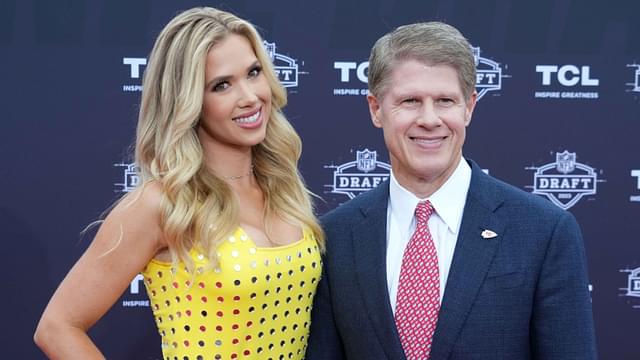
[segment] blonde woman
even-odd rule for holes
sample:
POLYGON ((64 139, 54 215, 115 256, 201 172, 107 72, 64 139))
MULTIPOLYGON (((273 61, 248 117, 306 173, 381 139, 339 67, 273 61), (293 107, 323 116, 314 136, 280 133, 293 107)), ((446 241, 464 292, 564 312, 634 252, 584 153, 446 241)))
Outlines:
POLYGON ((150 55, 144 78, 135 154, 143 185, 122 199, 104 220, 94 240, 60 285, 43 314, 35 334, 35 342, 50 358, 79 359, 104 358, 86 332, 114 304, 136 274, 142 272, 161 340, 164 359, 300 359, 304 357, 310 325, 310 307, 320 273, 320 250, 323 246, 323 233, 313 213, 310 198, 297 170, 297 162, 301 153, 300 139, 280 111, 286 102, 286 94, 276 77, 259 35, 251 24, 229 13, 210 8, 196 8, 178 14, 161 32, 150 55))

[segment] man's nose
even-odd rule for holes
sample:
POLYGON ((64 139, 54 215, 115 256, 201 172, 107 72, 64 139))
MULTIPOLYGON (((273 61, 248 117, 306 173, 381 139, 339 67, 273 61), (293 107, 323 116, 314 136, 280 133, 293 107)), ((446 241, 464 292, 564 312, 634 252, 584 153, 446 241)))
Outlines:
POLYGON ((428 128, 438 127, 442 122, 437 106, 434 102, 430 101, 424 102, 419 115, 416 122, 419 125, 428 128))

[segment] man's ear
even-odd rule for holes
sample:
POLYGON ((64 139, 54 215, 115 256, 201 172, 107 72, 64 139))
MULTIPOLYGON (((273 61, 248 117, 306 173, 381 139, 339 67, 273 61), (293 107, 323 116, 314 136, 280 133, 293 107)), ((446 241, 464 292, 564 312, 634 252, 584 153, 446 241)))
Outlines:
POLYGON ((370 94, 368 95, 367 96, 367 100, 371 117, 372 122, 374 126, 378 128, 382 128, 381 115, 381 110, 380 103, 377 97, 371 94, 370 94))
POLYGON ((477 100, 477 93, 478 92, 474 91, 466 102, 465 107, 465 126, 467 126, 470 124, 472 116, 477 100))

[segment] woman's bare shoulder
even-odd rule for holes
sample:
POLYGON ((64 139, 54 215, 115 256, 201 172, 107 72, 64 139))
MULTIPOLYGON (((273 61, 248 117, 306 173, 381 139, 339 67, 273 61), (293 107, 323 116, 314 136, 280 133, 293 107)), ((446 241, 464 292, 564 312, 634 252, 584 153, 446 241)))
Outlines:
POLYGON ((163 192, 161 184, 156 181, 150 181, 145 183, 123 197, 105 219, 105 223, 116 222, 123 225, 131 231, 138 233, 141 232, 146 233, 145 238, 153 239, 157 241, 158 248, 164 247, 164 240, 161 229, 161 221, 163 192))
POLYGON ((146 182, 131 192, 125 195, 119 202, 113 210, 119 212, 131 212, 130 208, 134 208, 137 211, 146 211, 159 214, 163 195, 162 185, 157 180, 146 182))

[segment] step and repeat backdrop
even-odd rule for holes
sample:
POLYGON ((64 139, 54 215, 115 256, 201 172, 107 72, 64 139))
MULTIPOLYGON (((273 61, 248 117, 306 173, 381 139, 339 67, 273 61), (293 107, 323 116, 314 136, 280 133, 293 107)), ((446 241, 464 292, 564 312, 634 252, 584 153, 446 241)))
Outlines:
MULTIPOLYGON (((472 43, 478 69, 477 84, 479 99, 463 153, 493 175, 573 213, 581 224, 586 244, 600 359, 638 359, 637 335, 640 324, 640 92, 640 1, 558 0, 521 1, 509 0, 432 0, 248 1, 4 0, 0 2, 0 161, 0 237, 6 285, 0 297, 5 318, 3 358, 22 359, 43 358, 31 340, 38 318, 58 283, 91 241, 92 232, 82 238, 79 232, 119 197, 137 185, 136 170, 130 156, 147 55, 158 32, 178 11, 203 4, 231 11, 259 26, 279 77, 290 93, 286 114, 303 138, 304 148, 300 168, 310 188, 323 199, 317 203, 319 215, 387 180, 390 167, 381 132, 371 125, 365 99, 369 50, 376 39, 396 26, 416 21, 441 20, 458 27, 472 43)), ((160 342, 140 275, 90 333, 109 359, 161 359, 160 342)))

